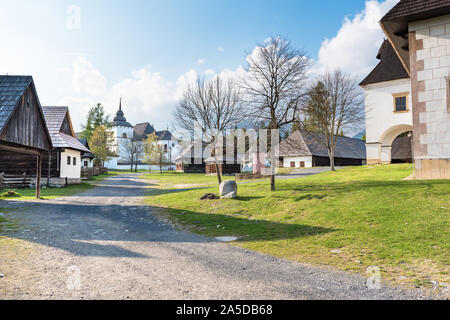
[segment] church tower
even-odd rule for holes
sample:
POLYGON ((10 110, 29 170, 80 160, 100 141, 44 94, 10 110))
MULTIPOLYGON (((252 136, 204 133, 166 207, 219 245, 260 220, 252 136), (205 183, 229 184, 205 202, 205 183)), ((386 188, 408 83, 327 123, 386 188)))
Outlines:
POLYGON ((122 110, 122 99, 120 99, 119 109, 114 118, 112 124, 112 128, 114 140, 114 150, 117 154, 121 154, 120 149, 122 144, 132 139, 134 130, 132 125, 129 123, 127 121, 122 110))

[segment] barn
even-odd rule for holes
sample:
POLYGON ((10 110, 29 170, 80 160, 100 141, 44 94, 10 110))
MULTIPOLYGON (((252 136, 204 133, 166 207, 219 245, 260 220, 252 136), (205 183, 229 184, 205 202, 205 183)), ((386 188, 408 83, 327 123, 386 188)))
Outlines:
MULTIPOLYGON (((330 161, 327 150, 324 145, 326 141, 326 136, 321 133, 309 132, 305 130, 296 130, 286 139, 280 143, 280 167, 291 168, 302 168, 330 166, 330 161)), ((366 164, 366 151, 365 142, 359 139, 350 138, 342 136, 338 136, 335 151, 335 166, 358 166, 366 164)))
POLYGON ((22 178, 24 183, 34 183, 37 185, 36 192, 36 197, 40 198, 41 175, 44 173, 42 163, 43 158, 47 158, 49 152, 52 148, 52 142, 46 124, 33 79, 31 76, 16 76, 2 75, 0 78, 0 173, 2 176, 2 183, 13 182, 19 176, 22 178))

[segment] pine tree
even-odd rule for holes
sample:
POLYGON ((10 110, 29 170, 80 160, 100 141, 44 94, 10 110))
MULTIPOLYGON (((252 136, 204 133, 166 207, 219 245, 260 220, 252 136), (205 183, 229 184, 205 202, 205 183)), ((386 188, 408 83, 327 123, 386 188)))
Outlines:
POLYGON ((79 138, 85 138, 90 144, 92 136, 94 132, 98 127, 103 126, 107 128, 110 126, 110 121, 109 116, 105 115, 104 107, 99 103, 90 109, 87 116, 86 125, 82 125, 82 131, 79 138))

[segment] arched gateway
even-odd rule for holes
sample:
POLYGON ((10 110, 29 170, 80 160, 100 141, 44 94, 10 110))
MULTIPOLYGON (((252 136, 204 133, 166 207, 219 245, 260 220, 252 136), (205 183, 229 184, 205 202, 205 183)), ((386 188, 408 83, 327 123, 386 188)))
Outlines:
POLYGON ((376 164, 380 163, 387 164, 392 162, 392 145, 394 141, 399 135, 412 131, 413 127, 411 96, 411 82, 407 73, 402 65, 390 43, 386 40, 383 44, 377 57, 381 61, 361 84, 365 93, 366 121, 366 142, 367 158, 368 164, 376 164))
POLYGON ((449 49, 450 29, 450 1, 401 0, 381 19, 380 23, 387 40, 383 44, 378 55, 380 62, 361 84, 366 94, 367 155, 369 163, 380 162, 390 162, 390 143, 394 136, 403 131, 412 129, 413 133, 412 138, 403 136, 394 142, 394 150, 398 149, 397 141, 405 141, 413 146, 407 151, 414 151, 408 155, 414 159, 414 179, 450 179, 450 53, 449 49))

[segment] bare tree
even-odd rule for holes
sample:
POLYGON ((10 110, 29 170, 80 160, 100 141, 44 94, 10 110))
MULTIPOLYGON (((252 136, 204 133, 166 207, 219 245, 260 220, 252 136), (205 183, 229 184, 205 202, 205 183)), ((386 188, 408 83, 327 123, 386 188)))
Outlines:
POLYGON ((189 86, 184 94, 183 98, 177 106, 174 114, 175 122, 179 127, 193 134, 197 130, 201 130, 203 142, 212 144, 214 148, 215 165, 219 185, 222 181, 221 174, 219 168, 216 149, 223 145, 223 140, 217 138, 227 130, 232 128, 240 122, 241 122, 244 116, 241 105, 239 91, 233 80, 229 79, 224 79, 220 76, 216 76, 208 80, 199 80, 194 84, 189 86))
POLYGON ((144 145, 141 141, 131 140, 127 140, 121 144, 121 147, 123 151, 125 159, 126 160, 130 162, 130 171, 133 171, 134 166, 137 173, 137 166, 143 154, 144 150, 144 145))
POLYGON ((361 124, 364 119, 364 105, 363 96, 358 84, 352 76, 339 70, 332 72, 327 72, 319 77, 317 82, 309 91, 308 98, 302 109, 301 118, 298 118, 302 128, 314 127, 314 131, 324 134, 324 138, 316 138, 320 135, 315 135, 317 142, 322 144, 328 151, 330 159, 331 170, 335 172, 335 165, 334 161, 336 144, 340 135, 347 129, 355 130, 360 128, 361 124))
MULTIPOLYGON (((247 58, 248 65, 246 69, 248 75, 242 80, 241 85, 243 92, 244 100, 249 107, 248 113, 250 118, 254 119, 255 125, 260 128, 266 128, 270 130, 278 130, 296 121, 296 117, 302 100, 305 96, 305 86, 309 63, 303 51, 293 48, 289 41, 280 37, 272 37, 267 43, 259 45, 247 58)), ((272 146, 271 159, 271 191, 275 190, 275 165, 276 160, 273 152, 274 148, 272 146)))

